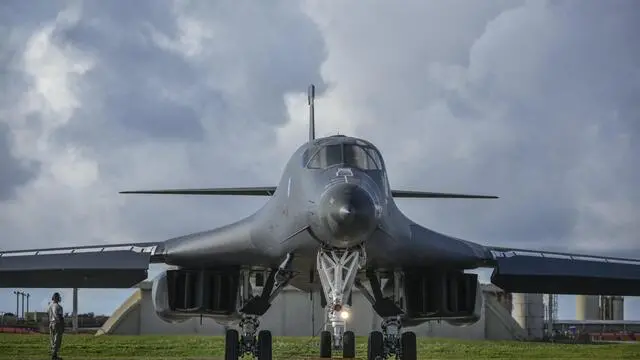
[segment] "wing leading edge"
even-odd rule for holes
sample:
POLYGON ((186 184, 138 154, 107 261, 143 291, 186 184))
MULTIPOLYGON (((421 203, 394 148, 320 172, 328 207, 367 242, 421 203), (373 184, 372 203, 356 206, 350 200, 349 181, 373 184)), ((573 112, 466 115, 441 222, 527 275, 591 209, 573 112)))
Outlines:
POLYGON ((162 243, 137 243, 133 244, 101 245, 27 250, 11 251, 0 251, 0 288, 16 287, 29 288, 129 288, 146 279, 148 275, 148 268, 150 263, 163 262, 157 254, 161 253, 162 243))
MULTIPOLYGON (((223 195, 256 196, 272 196, 275 192, 277 188, 274 186, 266 186, 262 187, 237 187, 215 188, 172 189, 141 190, 131 191, 123 191, 119 194, 153 194, 176 195, 223 195)), ((497 199, 498 196, 464 194, 432 192, 405 190, 391 190, 393 198, 437 198, 460 199, 497 199)))
POLYGON ((640 296, 640 260, 556 252, 485 246, 442 234, 416 224, 411 224, 411 243, 398 254, 393 254, 393 249, 386 249, 384 259, 402 259, 403 264, 422 264, 426 263, 453 266, 467 269, 478 268, 493 268, 491 282, 505 291, 513 293, 533 293, 583 295, 605 295, 640 296))
POLYGON ((494 247, 486 247, 490 252, 492 257, 491 262, 494 268, 491 278, 491 282, 505 291, 517 293, 540 293, 563 294, 640 296, 640 260, 575 254, 494 247))
POLYGON ((168 189, 148 190, 126 191, 119 192, 121 194, 154 194, 177 195, 230 195, 253 196, 272 196, 276 190, 276 186, 267 186, 265 187, 238 187, 216 188, 204 188, 182 189, 168 189))

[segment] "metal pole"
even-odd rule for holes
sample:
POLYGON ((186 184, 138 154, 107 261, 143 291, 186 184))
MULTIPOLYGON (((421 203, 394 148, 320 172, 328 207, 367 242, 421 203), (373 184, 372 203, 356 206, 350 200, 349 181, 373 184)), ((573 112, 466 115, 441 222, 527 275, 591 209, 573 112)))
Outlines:
POLYGON ((13 292, 16 296, 16 309, 15 314, 16 320, 18 319, 19 315, 19 296, 20 292, 18 291, 13 291, 13 292))
POLYGON ((314 107, 315 91, 315 87, 312 83, 308 89, 308 94, 309 116, 309 142, 313 141, 315 138, 315 118, 314 107))
POLYGON ((23 291, 21 294, 21 301, 22 299, 21 306, 21 319, 25 319, 24 318, 25 312, 24 314, 25 306, 25 295, 26 295, 23 291))
POLYGON ((554 324, 553 323, 553 316, 555 304, 554 303, 553 294, 547 294, 548 298, 547 315, 548 319, 547 324, 547 333, 550 337, 552 335, 553 331, 554 324))
POLYGON ((26 296, 27 300, 26 311, 27 315, 29 312, 29 303, 30 293, 27 293, 26 296))
POLYGON ((73 306, 72 328, 74 333, 77 333, 78 329, 78 289, 74 287, 73 292, 73 302, 72 306, 73 306))

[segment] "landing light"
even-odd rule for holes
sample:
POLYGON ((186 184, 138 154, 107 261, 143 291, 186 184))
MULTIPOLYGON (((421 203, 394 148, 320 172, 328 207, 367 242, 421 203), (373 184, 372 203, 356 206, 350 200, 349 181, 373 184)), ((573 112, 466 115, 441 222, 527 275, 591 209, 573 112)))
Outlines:
POLYGON ((342 311, 340 315, 343 320, 347 320, 348 319, 350 315, 348 311, 344 310, 346 311, 342 311))

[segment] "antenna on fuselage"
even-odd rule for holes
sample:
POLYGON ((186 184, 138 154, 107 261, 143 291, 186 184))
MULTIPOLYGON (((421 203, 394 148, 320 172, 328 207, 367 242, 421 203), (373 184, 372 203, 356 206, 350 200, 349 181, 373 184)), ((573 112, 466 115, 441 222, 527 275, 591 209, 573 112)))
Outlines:
POLYGON ((312 83, 308 89, 308 94, 309 116, 309 142, 313 141, 315 138, 315 132, 314 105, 315 91, 315 87, 312 83))

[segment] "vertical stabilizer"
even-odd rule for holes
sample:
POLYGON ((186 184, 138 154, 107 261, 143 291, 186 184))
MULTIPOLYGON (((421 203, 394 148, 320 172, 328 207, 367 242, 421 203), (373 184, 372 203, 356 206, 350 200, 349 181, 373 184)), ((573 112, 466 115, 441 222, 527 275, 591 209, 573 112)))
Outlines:
POLYGON ((312 83, 308 89, 308 94, 309 116, 309 142, 313 141, 315 138, 315 128, 314 109, 315 87, 312 83))

